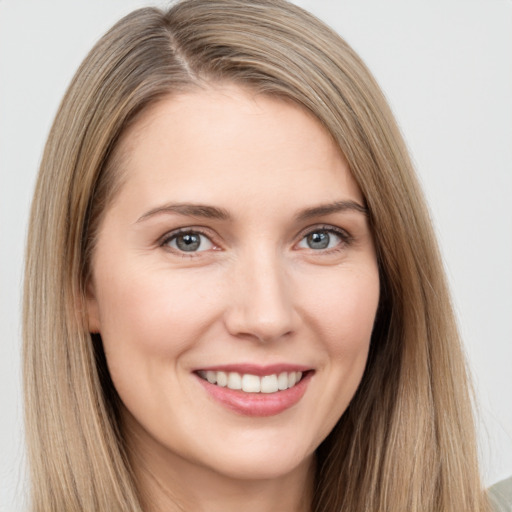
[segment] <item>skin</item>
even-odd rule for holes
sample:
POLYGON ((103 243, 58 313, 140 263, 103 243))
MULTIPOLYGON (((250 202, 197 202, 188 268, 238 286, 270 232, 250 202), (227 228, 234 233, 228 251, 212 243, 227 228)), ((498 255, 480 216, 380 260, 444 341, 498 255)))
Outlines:
POLYGON ((132 464, 148 511, 185 509, 199 511, 309 511, 314 470, 314 452, 344 412, 358 386, 364 369, 379 296, 379 280, 376 256, 361 191, 353 179, 345 159, 319 122, 297 105, 226 84, 166 98, 146 111, 125 135, 118 148, 124 158, 122 187, 105 213, 94 254, 92 278, 88 290, 88 318, 91 331, 101 333, 111 377, 123 403, 122 418, 132 464), (311 369, 305 393, 296 404, 278 414, 254 418, 232 410, 212 398, 195 371, 209 366, 242 363, 265 365, 281 363, 302 365, 311 369), (201 245, 196 252, 180 252, 174 230, 202 231, 201 245), (205 217, 196 211, 168 209, 169 204, 208 205, 222 210, 226 218, 205 217), (311 211, 313 207, 347 201, 352 207, 334 211, 311 211), (312 247, 307 236, 313 232, 329 239, 328 248, 312 247))

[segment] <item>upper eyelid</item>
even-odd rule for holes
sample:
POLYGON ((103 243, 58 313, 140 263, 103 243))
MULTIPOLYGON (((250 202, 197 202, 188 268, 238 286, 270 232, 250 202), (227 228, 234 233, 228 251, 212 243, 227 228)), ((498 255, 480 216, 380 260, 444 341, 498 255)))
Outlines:
POLYGON ((178 228, 171 230, 167 232, 158 239, 158 243, 162 244, 166 242, 176 236, 183 233, 197 233, 206 237, 210 239, 213 243, 211 230, 207 228, 199 226, 190 226, 192 227, 187 226, 187 227, 178 228))
MULTIPOLYGON (((176 236, 183 233, 197 233, 206 237, 215 245, 220 245, 213 240, 219 236, 209 228, 202 226, 185 226, 168 231, 158 239, 158 244, 163 245, 176 236)), ((330 224, 321 223, 319 224, 311 225, 301 230, 293 238, 299 242, 307 235, 315 231, 329 231, 334 233, 341 237, 347 243, 351 241, 353 237, 346 229, 330 224)))
POLYGON ((300 240, 309 234, 316 231, 329 231, 339 235, 346 241, 349 241, 353 238, 349 231, 341 227, 328 224, 316 224, 318 225, 309 226, 300 231, 297 237, 300 240))

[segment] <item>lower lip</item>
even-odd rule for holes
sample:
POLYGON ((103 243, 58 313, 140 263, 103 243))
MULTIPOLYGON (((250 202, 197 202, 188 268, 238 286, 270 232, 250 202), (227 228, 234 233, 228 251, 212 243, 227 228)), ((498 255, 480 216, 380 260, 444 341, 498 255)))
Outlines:
POLYGON ((305 393, 313 372, 307 372, 302 378, 300 382, 291 388, 273 393, 249 393, 238 390, 233 390, 226 387, 222 387, 212 384, 198 376, 197 377, 200 382, 209 395, 213 399, 229 409, 241 415, 253 417, 262 417, 273 416, 281 413, 290 408, 299 402, 305 393))

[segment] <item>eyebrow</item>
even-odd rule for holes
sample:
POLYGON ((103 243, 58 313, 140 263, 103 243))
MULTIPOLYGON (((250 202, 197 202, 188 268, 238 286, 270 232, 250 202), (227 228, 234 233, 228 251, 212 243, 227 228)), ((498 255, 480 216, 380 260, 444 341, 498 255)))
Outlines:
MULTIPOLYGON (((157 215, 166 214, 177 214, 185 216, 227 221, 232 220, 232 217, 228 211, 222 208, 207 205, 187 203, 170 203, 152 209, 142 215, 136 222, 138 223, 144 221, 157 215)), ((304 221, 316 217, 347 211, 353 211, 368 215, 368 209, 364 206, 354 201, 348 200, 343 200, 331 203, 319 205, 305 209, 299 212, 297 216, 297 221, 304 221)))
POLYGON ((347 211, 353 211, 368 215, 368 208, 354 201, 348 200, 343 200, 331 203, 308 208, 300 212, 297 217, 299 221, 308 220, 315 217, 323 216, 335 213, 347 211))
POLYGON ((150 210, 141 216, 137 221, 137 223, 160 214, 170 214, 174 213, 185 216, 195 217, 219 220, 231 220, 231 216, 227 210, 220 208, 207 205, 184 203, 170 203, 150 210))

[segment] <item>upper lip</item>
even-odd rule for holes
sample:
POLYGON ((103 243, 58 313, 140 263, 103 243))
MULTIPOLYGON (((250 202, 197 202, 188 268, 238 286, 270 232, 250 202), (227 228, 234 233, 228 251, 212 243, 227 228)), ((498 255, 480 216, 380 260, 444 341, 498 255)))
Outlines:
POLYGON ((283 372, 292 372, 296 371, 305 372, 313 369, 309 366, 301 365, 300 364, 280 363, 269 365, 258 365, 250 363, 243 363, 239 364, 232 364, 214 365, 198 368, 194 372, 205 371, 222 371, 227 373, 232 372, 236 372, 240 374, 250 374, 258 376, 263 376, 275 374, 279 374, 283 372))

